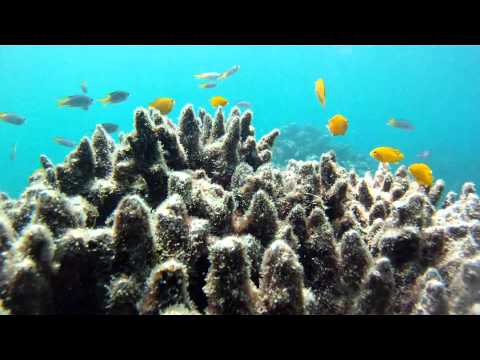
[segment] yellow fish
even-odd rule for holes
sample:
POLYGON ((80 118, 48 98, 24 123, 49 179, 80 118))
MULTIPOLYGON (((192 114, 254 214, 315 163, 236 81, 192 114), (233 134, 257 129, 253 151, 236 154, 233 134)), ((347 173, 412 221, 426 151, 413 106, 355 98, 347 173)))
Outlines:
POLYGON ((327 128, 333 136, 341 135, 345 134, 348 128, 348 121, 343 115, 337 114, 330 119, 327 125, 327 128))
POLYGON ((429 166, 423 163, 416 163, 409 166, 409 170, 417 182, 418 183, 422 185, 430 187, 432 185, 433 181, 432 171, 429 167, 429 166))
POLYGON ((162 115, 165 115, 171 112, 175 104, 175 100, 171 98, 158 98, 152 102, 149 106, 154 108, 160 111, 162 115))
POLYGON ((210 102, 212 106, 212 107, 216 107, 221 106, 223 107, 227 105, 228 104, 228 100, 221 96, 215 96, 211 98, 210 102))
POLYGON ((315 91, 318 98, 323 107, 325 107, 326 98, 326 94, 325 85, 323 79, 320 79, 315 82, 315 91))
POLYGON ((403 153, 399 150, 394 148, 388 147, 377 147, 370 152, 370 156, 379 161, 383 163, 395 163, 400 161, 404 159, 404 157, 403 153))

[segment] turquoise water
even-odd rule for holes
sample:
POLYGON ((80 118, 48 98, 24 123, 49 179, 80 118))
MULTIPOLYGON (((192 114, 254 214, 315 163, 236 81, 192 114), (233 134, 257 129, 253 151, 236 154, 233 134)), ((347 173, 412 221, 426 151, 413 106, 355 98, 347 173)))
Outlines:
MULTIPOLYGON (((45 154, 56 163, 61 162, 71 149, 57 145, 51 140, 55 136, 63 136, 78 142, 83 135, 90 135, 97 122, 117 122, 123 131, 131 131, 133 110, 138 106, 144 106, 157 97, 165 96, 174 98, 177 105, 169 116, 176 122, 183 104, 191 103, 197 108, 201 106, 211 110, 208 100, 214 95, 222 95, 232 103, 243 100, 251 102, 258 136, 292 122, 315 124, 322 128, 333 114, 340 113, 349 118, 350 126, 346 137, 336 137, 335 141, 348 144, 356 151, 368 154, 372 148, 385 145, 396 147, 404 152, 406 165, 421 160, 415 155, 422 150, 430 150, 433 154, 426 162, 432 167, 434 176, 445 180, 448 188, 457 192, 464 181, 480 182, 480 166, 477 153, 480 107, 480 47, 476 46, 0 46, 0 112, 14 112, 26 118, 26 123, 20 126, 0 122, 0 165, 3 170, 0 180, 0 190, 14 197, 19 195, 28 183, 28 176, 39 167, 39 155, 45 154), (56 101, 62 97, 81 93, 80 84, 84 79, 88 84, 88 95, 97 99, 112 91, 123 90, 131 94, 126 102, 105 106, 97 102, 87 111, 75 108, 59 108, 56 101), (226 70, 238 64, 241 70, 212 89, 200 89, 192 74, 226 70), (407 132, 386 126, 386 121, 391 117, 410 120, 416 127, 415 131, 407 132), (321 107, 314 92, 314 81, 322 77, 326 84, 327 103, 325 109, 321 107), (10 160, 10 149, 15 142, 17 146, 17 160, 10 160)), ((376 169, 376 163, 371 159, 372 169, 376 169)))

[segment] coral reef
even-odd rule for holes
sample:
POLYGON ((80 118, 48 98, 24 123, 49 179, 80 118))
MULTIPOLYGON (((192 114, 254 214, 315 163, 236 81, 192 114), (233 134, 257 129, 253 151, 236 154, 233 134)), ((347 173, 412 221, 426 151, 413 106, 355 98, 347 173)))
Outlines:
POLYGON ((41 169, 32 174, 29 185, 17 200, 0 193, 0 310, 2 314, 59 314, 216 315, 364 314, 478 314, 480 310, 480 201, 473 183, 465 183, 459 195, 449 192, 440 205, 445 184, 440 179, 430 188, 422 187, 410 179, 405 166, 400 166, 395 173, 382 166, 373 174, 367 171, 363 177, 337 163, 343 151, 322 153, 318 161, 289 160, 284 170, 271 165, 272 152, 282 135, 275 129, 256 142, 252 113, 235 108, 226 116, 220 107, 213 116, 201 108, 196 115, 191 104, 182 110, 178 126, 154 109, 135 109, 132 130, 117 143, 100 127, 96 128, 91 139, 85 137, 66 158, 63 164, 55 165, 44 155, 40 156, 41 169))

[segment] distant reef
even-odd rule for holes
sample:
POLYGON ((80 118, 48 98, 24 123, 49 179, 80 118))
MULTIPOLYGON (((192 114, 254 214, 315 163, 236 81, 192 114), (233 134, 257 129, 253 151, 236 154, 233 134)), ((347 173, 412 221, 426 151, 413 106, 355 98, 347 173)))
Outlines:
POLYGON ((405 166, 400 166, 394 174, 382 167, 362 177, 339 166, 334 152, 323 153, 318 161, 289 160, 284 170, 271 165, 272 150, 280 131, 275 129, 257 141, 250 111, 242 113, 235 107, 227 117, 220 107, 213 116, 201 109, 196 113, 190 104, 182 110, 178 127, 155 110, 139 108, 134 113, 134 130, 117 143, 98 125, 91 139, 85 137, 60 165, 54 165, 44 154, 39 158, 43 167, 30 177, 29 184, 18 200, 0 194, 0 312, 4 314, 191 314, 480 314, 480 202, 473 183, 465 183, 458 197, 453 191, 446 195, 444 203, 437 205, 445 185, 441 179, 428 189, 410 180, 405 166))
POLYGON ((312 160, 319 160, 321 154, 333 150, 336 154, 339 161, 346 169, 353 169, 361 174, 369 170, 369 163, 371 160, 367 156, 354 151, 348 144, 337 143, 331 140, 334 138, 317 126, 306 124, 291 123, 280 129, 282 135, 276 142, 273 151, 272 163, 280 167, 285 167, 291 159, 301 160, 305 161, 312 160))

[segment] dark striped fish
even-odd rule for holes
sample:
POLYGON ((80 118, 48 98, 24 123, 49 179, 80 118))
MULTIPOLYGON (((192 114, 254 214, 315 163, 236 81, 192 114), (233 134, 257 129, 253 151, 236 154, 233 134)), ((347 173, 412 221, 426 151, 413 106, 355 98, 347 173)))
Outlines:
POLYGON ((72 141, 60 136, 57 136, 53 138, 53 141, 58 144, 63 146, 70 147, 74 147, 75 145, 76 144, 72 141))
POLYGON ((101 123, 100 125, 104 128, 106 132, 110 134, 116 132, 118 130, 119 126, 117 124, 113 123, 101 123))
POLYGON ((415 129, 415 127, 409 122, 405 120, 397 120, 392 118, 388 120, 387 125, 389 125, 389 126, 410 131, 415 129))
POLYGON ((25 118, 23 118, 13 113, 0 113, 0 120, 1 120, 14 125, 21 125, 25 122, 25 118))

